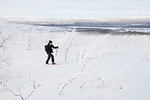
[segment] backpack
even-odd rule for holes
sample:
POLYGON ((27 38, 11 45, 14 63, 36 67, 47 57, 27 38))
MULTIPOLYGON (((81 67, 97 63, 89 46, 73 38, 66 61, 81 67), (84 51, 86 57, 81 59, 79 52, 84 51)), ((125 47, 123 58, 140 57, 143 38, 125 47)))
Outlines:
POLYGON ((47 51, 48 45, 46 45, 44 46, 45 50, 46 51, 47 51))

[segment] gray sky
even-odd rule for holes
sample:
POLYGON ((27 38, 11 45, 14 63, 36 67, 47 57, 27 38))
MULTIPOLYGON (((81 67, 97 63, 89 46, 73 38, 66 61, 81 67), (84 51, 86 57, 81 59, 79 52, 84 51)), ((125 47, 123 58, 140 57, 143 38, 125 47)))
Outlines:
POLYGON ((150 0, 0 0, 0 18, 39 18, 43 19, 45 18, 64 19, 104 19, 121 18, 119 19, 126 18, 149 18, 150 16, 150 0))

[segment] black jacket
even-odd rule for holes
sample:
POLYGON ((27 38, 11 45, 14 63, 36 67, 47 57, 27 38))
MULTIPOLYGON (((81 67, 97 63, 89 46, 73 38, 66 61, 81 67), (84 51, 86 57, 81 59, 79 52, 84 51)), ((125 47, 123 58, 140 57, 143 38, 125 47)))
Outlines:
POLYGON ((47 44, 47 46, 46 50, 47 54, 52 53, 53 53, 53 49, 57 49, 58 47, 59 46, 56 47, 52 45, 47 44))

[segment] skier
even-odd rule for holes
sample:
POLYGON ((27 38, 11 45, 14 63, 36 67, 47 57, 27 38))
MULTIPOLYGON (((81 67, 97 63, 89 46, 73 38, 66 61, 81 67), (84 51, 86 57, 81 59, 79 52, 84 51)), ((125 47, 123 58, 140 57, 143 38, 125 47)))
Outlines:
POLYGON ((48 63, 51 57, 52 64, 56 64, 54 61, 54 55, 51 53, 53 53, 53 49, 58 49, 58 46, 54 47, 56 46, 53 46, 52 41, 50 39, 49 42, 45 47, 45 51, 47 52, 48 56, 47 61, 46 59, 46 64, 50 64, 48 63))

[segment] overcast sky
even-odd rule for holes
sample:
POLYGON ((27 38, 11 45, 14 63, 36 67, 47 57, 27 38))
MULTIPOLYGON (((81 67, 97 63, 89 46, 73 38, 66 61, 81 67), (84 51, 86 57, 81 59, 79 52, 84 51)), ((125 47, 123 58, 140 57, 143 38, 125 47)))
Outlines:
POLYGON ((0 18, 39 18, 43 19, 45 18, 64 19, 103 19, 122 18, 149 18, 150 16, 150 0, 0 0, 0 18))

